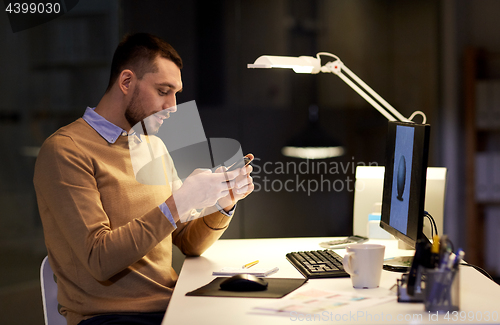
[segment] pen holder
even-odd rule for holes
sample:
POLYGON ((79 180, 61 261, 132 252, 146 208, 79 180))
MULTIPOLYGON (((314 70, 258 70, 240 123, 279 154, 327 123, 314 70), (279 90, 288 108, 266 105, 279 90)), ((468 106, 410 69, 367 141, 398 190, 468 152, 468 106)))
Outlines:
POLYGON ((458 269, 450 270, 427 269, 426 274, 424 298, 424 302, 426 311, 433 312, 441 311, 440 312, 458 311, 460 303, 459 281, 460 275, 458 269))

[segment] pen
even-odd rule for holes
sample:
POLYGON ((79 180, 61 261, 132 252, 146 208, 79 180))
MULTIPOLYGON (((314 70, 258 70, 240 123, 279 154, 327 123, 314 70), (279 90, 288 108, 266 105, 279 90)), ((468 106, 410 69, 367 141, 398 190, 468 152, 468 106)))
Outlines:
POLYGON ((448 271, 452 270, 457 256, 453 253, 450 253, 448 257, 448 261, 445 269, 448 271))
MULTIPOLYGON (((441 258, 441 259, 438 264, 439 264, 439 269, 443 271, 447 269, 448 268, 449 270, 449 265, 450 257, 452 257, 452 253, 454 255, 453 253, 445 252, 441 258)), ((454 256, 453 257, 454 259, 454 256)))
POLYGON ((431 250, 431 265, 435 267, 439 267, 440 259, 440 240, 438 235, 434 235, 431 250))
POLYGON ((456 254, 456 257, 453 265, 453 269, 458 269, 459 265, 459 264, 463 259, 465 255, 465 252, 460 248, 459 248, 456 254))
POLYGON ((243 269, 249 268, 259 263, 259 260, 257 260, 252 262, 251 262, 242 266, 243 269))

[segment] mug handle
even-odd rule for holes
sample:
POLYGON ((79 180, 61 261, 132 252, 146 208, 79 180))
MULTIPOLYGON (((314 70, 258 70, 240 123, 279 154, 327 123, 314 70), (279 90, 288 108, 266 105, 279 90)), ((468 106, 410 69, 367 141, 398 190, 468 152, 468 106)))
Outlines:
POLYGON ((352 270, 351 263, 352 258, 354 258, 354 252, 347 252, 344 256, 343 261, 343 265, 344 269, 347 273, 351 275, 355 275, 355 272, 352 270))

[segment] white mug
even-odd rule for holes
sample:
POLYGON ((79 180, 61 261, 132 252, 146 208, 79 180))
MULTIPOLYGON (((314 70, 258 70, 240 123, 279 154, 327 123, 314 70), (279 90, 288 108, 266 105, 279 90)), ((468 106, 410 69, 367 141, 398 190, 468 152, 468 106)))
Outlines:
POLYGON ((376 244, 354 244, 346 247, 346 253, 343 259, 343 265, 346 272, 350 274, 352 282, 354 288, 376 288, 379 286, 383 265, 385 249, 385 246, 376 244))

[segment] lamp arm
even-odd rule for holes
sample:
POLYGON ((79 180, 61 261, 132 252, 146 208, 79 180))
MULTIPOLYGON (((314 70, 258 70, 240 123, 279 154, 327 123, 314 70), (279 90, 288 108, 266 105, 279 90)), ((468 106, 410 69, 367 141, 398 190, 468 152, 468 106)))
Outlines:
POLYGON ((343 65, 342 70, 344 71, 359 84, 370 94, 383 105, 385 109, 392 113, 395 116, 401 121, 404 122, 410 121, 406 118, 400 113, 391 105, 386 101, 364 82, 355 74, 350 70, 347 66, 343 65))
POLYGON ((384 116, 390 121, 396 121, 396 120, 392 115, 387 112, 387 110, 382 107, 375 101, 369 96, 353 82, 348 78, 341 72, 338 72, 337 75, 347 84, 354 90, 384 116))
MULTIPOLYGON (((319 52, 316 56, 319 61, 321 55, 324 55, 332 57, 336 59, 336 61, 326 63, 321 69, 322 72, 330 72, 337 75, 354 90, 390 121, 397 121, 388 111, 391 113, 401 121, 408 122, 409 120, 400 113, 355 74, 336 56, 327 52, 319 52), (343 71, 363 88, 359 87, 342 73, 343 71), (384 106, 382 107, 366 93, 367 92, 380 103, 384 106)), ((414 113, 423 115, 425 124, 425 114, 419 111, 414 113)))

